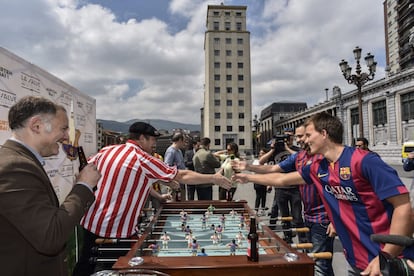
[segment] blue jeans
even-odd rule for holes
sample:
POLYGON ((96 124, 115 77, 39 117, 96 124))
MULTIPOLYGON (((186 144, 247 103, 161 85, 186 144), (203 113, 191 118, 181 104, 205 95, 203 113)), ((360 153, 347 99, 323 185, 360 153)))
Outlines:
MULTIPOLYGON (((313 253, 318 252, 329 252, 333 253, 334 238, 329 237, 326 233, 328 224, 324 223, 316 223, 305 221, 305 226, 311 230, 307 233, 308 239, 313 244, 313 248, 309 251, 313 253)), ((314 276, 330 276, 334 275, 332 264, 332 259, 316 259, 315 261, 314 276)))

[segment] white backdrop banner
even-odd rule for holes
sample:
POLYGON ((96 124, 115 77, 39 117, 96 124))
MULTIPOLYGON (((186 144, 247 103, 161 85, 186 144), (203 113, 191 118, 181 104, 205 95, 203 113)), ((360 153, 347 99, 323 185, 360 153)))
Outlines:
MULTIPOLYGON (((30 95, 43 96, 65 107, 70 117, 70 125, 71 129, 70 133, 71 141, 74 140, 75 129, 79 129, 81 134, 79 141, 79 145, 83 146, 86 156, 96 153, 96 101, 92 98, 54 76, 42 69, 26 61, 1 47, 0 48, 0 143, 3 144, 11 135, 8 123, 8 112, 11 106, 24 96, 30 95)), ((74 182, 75 176, 78 171, 78 161, 69 159, 64 150, 62 149, 58 156, 47 158, 45 168, 52 182, 59 199, 62 202, 71 189, 74 182)))

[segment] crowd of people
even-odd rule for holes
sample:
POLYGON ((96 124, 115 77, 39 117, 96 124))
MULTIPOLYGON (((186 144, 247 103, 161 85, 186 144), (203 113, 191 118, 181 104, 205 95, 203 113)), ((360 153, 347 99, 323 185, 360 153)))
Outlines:
MULTIPOLYGON (((326 251, 333 252, 333 239, 337 235, 342 243, 348 264, 348 275, 380 275, 379 252, 383 251, 393 257, 414 258, 414 246, 405 248, 391 243, 379 244, 370 240, 372 234, 386 234, 413 237, 413 214, 408 190, 395 171, 375 153, 370 151, 366 138, 357 139, 356 147, 343 146, 343 127, 339 119, 326 113, 318 113, 294 130, 286 130, 285 149, 288 157, 275 165, 268 162, 275 154, 275 140, 270 145, 270 149, 261 149, 258 160, 252 164, 241 157, 237 143, 228 143, 223 151, 215 152, 210 151, 211 138, 205 137, 193 142, 187 149, 182 133, 172 135, 172 143, 162 158, 154 150, 159 132, 148 123, 136 122, 129 127, 129 139, 124 143, 105 147, 89 158, 89 164, 79 172, 72 190, 60 205, 44 167, 44 158, 58 154, 60 148, 68 139, 69 120, 65 108, 41 97, 26 96, 10 108, 8 120, 12 135, 0 148, 0 233, 2 274, 7 275, 67 275, 67 267, 65 255, 67 242, 75 226, 80 224, 83 229, 83 244, 80 257, 72 275, 92 275, 95 271, 95 265, 89 261, 97 238, 131 239, 136 237, 139 227, 138 222, 144 208, 151 198, 154 209, 167 200, 213 200, 213 185, 219 185, 219 200, 232 200, 239 184, 253 182, 256 193, 255 209, 258 215, 264 215, 267 192, 274 186, 275 195, 270 214, 270 228, 281 217, 292 216, 292 221, 283 221, 284 238, 288 243, 292 243, 291 227, 309 227, 309 233, 298 236, 299 242, 312 242, 314 252, 326 251), (164 191, 170 190, 176 191, 176 196, 164 191), (297 147, 293 143, 295 136, 297 147)), ((333 275, 332 260, 316 260, 315 275, 333 275)), ((414 170, 414 154, 410 154, 403 167, 407 170, 414 170)), ((234 241, 227 246, 235 249, 234 241)), ((198 246, 194 238, 192 247, 198 246)))

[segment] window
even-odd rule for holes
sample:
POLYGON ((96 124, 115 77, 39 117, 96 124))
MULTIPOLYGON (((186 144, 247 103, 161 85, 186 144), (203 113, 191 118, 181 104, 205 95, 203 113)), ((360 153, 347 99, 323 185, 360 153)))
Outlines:
POLYGON ((217 68, 215 69, 220 68, 220 62, 215 62, 214 64, 214 68, 217 68))
POLYGON ((243 51, 242 50, 238 50, 237 52, 238 56, 243 56, 243 51))
POLYGON ((215 119, 220 119, 220 114, 221 113, 218 112, 214 113, 215 119))
POLYGON ((401 96, 401 106, 402 120, 407 121, 411 119, 414 119, 414 92, 410 92, 412 93, 408 93, 401 96))
POLYGON ((231 23, 229 22, 225 22, 225 30, 228 31, 229 31, 231 27, 231 23))
POLYGON ((215 128, 215 132, 220 132, 221 127, 218 125, 216 125, 215 128))
POLYGON ((225 42, 226 40, 226 44, 231 44, 232 43, 232 39, 230 38, 226 38, 225 42))
POLYGON ((231 81, 232 79, 232 75, 226 75, 226 79, 227 81, 231 81))
POLYGON ((240 45, 244 44, 243 43, 243 39, 242 38, 238 38, 237 40, 237 44, 240 45))
POLYGON ((245 139, 239 139, 239 145, 245 145, 245 139))
POLYGON ((216 93, 220 93, 220 87, 214 87, 214 92, 216 93))
POLYGON ((214 100, 214 105, 216 106, 220 106, 220 100, 214 100))
POLYGON ((237 22, 236 25, 236 29, 237 31, 241 31, 242 29, 242 23, 241 22, 237 22))
POLYGON ((244 87, 239 87, 238 89, 238 93, 241 94, 245 93, 244 92, 244 87))
POLYGON ((215 74, 214 76, 214 80, 219 81, 220 79, 220 75, 219 74, 215 74))
POLYGON ((225 12, 225 16, 230 16, 230 12, 225 12))
POLYGON ((239 132, 244 132, 245 131, 245 127, 243 126, 239 126, 239 132))
POLYGON ((238 63, 238 68, 241 69, 243 68, 243 63, 238 63))
POLYGON ((226 50, 226 56, 231 56, 232 52, 231 54, 231 50, 226 50))
POLYGON ((213 22, 213 29, 215 30, 219 30, 219 22, 213 22))
POLYGON ((232 131, 232 126, 227 125, 229 126, 227 126, 227 131, 232 131))
POLYGON ((226 64, 226 68, 230 69, 231 67, 232 69, 232 63, 231 62, 227 62, 226 64))
POLYGON ((226 88, 227 92, 228 93, 232 93, 232 87, 228 87, 226 88))
POLYGON ((214 145, 220 145, 221 144, 221 140, 219 139, 215 139, 214 143, 216 144, 214 145))
POLYGON ((237 12, 234 14, 238 17, 241 17, 242 15, 242 13, 241 12, 237 12))
POLYGON ((238 101, 239 105, 240 106, 244 106, 244 100, 240 100, 238 101))
POLYGON ((242 75, 238 75, 238 79, 239 81, 243 81, 244 80, 244 76, 242 75))
POLYGON ((232 119, 232 114, 233 113, 229 112, 227 114, 227 119, 232 119))
POLYGON ((351 123, 352 127, 354 125, 358 125, 359 123, 359 113, 358 108, 354 108, 350 110, 351 114, 351 123))
POLYGON ((239 113, 239 119, 244 119, 245 115, 244 117, 244 113, 239 113))
POLYGON ((218 11, 214 11, 213 14, 215 16, 219 16, 219 12, 218 11))
POLYGON ((220 50, 214 50, 214 56, 220 56, 220 50))
POLYGON ((220 38, 214 38, 214 44, 217 44, 215 45, 220 44, 220 38))
POLYGON ((232 106, 232 100, 227 100, 226 103, 227 106, 232 106))
POLYGON ((373 120, 373 124, 377 126, 378 125, 383 125, 387 123, 387 114, 386 105, 386 101, 384 98, 384 100, 377 102, 376 102, 372 104, 373 120))

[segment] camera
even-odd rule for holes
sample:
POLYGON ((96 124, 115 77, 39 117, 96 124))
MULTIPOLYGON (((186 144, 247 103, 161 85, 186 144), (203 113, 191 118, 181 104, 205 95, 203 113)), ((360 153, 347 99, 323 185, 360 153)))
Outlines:
POLYGON ((410 276, 414 275, 414 271, 408 266, 407 261, 406 259, 400 258, 395 258, 391 256, 388 253, 380 251, 379 255, 380 269, 383 276, 410 276))
POLYGON ((275 150, 273 156, 271 157, 272 163, 273 161, 275 165, 286 159, 290 154, 285 148, 285 143, 289 143, 291 140, 292 135, 286 134, 282 134, 278 135, 273 135, 272 139, 268 144, 272 144, 272 140, 275 141, 274 144, 274 148, 275 150))

